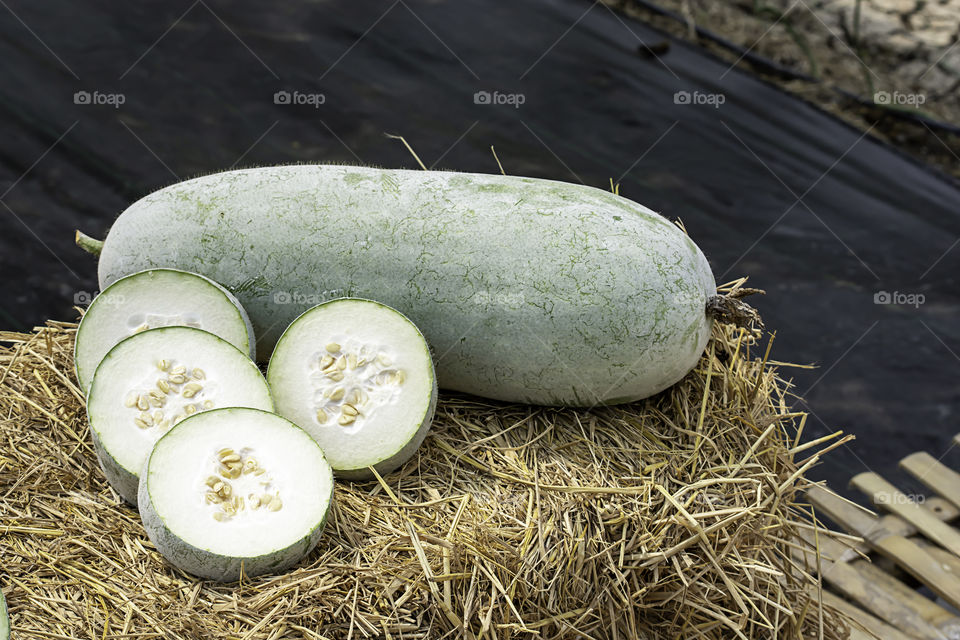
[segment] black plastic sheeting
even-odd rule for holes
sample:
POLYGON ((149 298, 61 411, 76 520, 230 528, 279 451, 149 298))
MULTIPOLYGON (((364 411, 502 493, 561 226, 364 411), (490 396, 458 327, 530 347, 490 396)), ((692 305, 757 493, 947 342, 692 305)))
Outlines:
POLYGON ((840 428, 858 435, 857 442, 831 455, 817 473, 839 489, 853 473, 870 468, 892 476, 897 458, 919 448, 941 456, 960 427, 960 297, 956 276, 960 262, 960 191, 955 184, 813 108, 686 45, 600 6, 576 0, 509 2, 399 0, 393 3, 216 1, 123 3, 9 0, 0 11, 0 219, 2 233, 0 325, 23 329, 50 317, 71 318, 70 306, 96 290, 95 261, 71 245, 74 227, 102 237, 114 216, 134 199, 183 177, 240 166, 294 162, 347 162, 414 168, 410 153, 384 132, 403 134, 429 167, 496 172, 492 144, 509 173, 609 185, 610 177, 622 184, 621 193, 682 221, 708 256, 720 282, 744 275, 770 295, 755 301, 776 337, 774 359, 819 364, 818 370, 793 370, 796 386, 813 413, 806 430, 812 438, 840 428), (882 292, 897 293, 895 304, 881 304, 882 292))

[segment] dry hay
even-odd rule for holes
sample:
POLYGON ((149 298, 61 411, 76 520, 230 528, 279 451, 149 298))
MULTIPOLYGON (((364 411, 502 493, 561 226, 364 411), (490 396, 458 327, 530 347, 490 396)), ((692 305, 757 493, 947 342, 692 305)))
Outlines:
POLYGON ((804 415, 790 412, 788 386, 778 375, 776 364, 757 357, 766 346, 745 330, 719 326, 698 368, 677 386, 649 401, 621 407, 575 410, 498 404, 466 396, 443 394, 432 433, 413 462, 379 482, 338 484, 334 512, 317 549, 295 571, 223 585, 197 580, 168 566, 147 539, 135 510, 123 504, 106 484, 89 440, 82 399, 71 372, 75 324, 51 321, 31 334, 0 333, 0 420, 0 585, 8 599, 16 638, 457 638, 744 638, 847 637, 842 619, 818 602, 816 584, 797 556, 798 534, 811 529, 798 501, 817 443, 800 444, 804 415))

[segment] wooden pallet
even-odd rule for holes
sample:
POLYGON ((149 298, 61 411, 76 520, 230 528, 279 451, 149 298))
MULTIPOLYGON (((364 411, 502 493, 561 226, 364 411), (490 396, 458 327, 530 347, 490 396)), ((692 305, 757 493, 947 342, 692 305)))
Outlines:
MULTIPOLYGON (((924 451, 902 458, 900 466, 931 491, 932 495, 922 500, 913 500, 874 472, 860 473, 850 483, 867 496, 882 515, 876 515, 819 486, 808 491, 806 496, 818 513, 831 519, 857 539, 827 538, 808 533, 803 537, 819 546, 819 555, 797 551, 797 557, 820 574, 824 601, 847 613, 861 628, 854 628, 851 637, 856 640, 875 637, 885 640, 943 640, 960 638, 960 557, 960 530, 949 523, 960 516, 960 474, 924 451), (927 587, 938 599, 924 595, 915 587, 918 583, 927 587)), ((960 445, 960 434, 954 439, 960 445)))

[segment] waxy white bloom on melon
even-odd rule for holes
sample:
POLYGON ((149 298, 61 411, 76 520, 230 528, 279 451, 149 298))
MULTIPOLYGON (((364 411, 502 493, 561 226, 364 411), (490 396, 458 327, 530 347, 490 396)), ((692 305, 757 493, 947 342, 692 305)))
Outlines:
POLYGON ((104 242, 99 265, 100 285, 105 286, 132 272, 155 267, 176 267, 205 274, 233 291, 245 307, 257 332, 259 360, 265 361, 284 327, 303 311, 325 299, 348 296, 374 299, 401 311, 420 328, 437 355, 437 376, 442 387, 509 401, 580 406, 633 401, 661 391, 684 377, 699 360, 711 332, 706 302, 716 294, 714 277, 702 252, 682 230, 650 209, 604 190, 574 184, 512 176, 379 169, 362 167, 297 165, 241 170, 209 175, 166 187, 131 205, 114 224, 104 242))
POLYGON ((139 487, 139 509, 147 534, 163 556, 173 565, 191 574, 219 581, 234 581, 241 577, 281 571, 298 562, 318 543, 332 500, 334 483, 331 469, 317 443, 298 426, 274 414, 253 409, 229 408, 211 411, 188 418, 169 431, 157 443, 144 464, 139 487))
POLYGON ((419 330, 402 314, 380 303, 359 299, 338 299, 314 307, 295 320, 281 336, 270 362, 267 376, 280 414, 302 427, 318 442, 338 476, 349 478, 371 477, 368 467, 374 467, 381 475, 397 468, 413 455, 427 434, 436 407, 437 385, 429 348, 419 330))
POLYGON ((241 406, 273 411, 273 403, 266 381, 254 362, 244 353, 224 340, 206 331, 188 327, 172 326, 143 331, 121 341, 108 352, 94 374, 87 400, 87 411, 91 434, 101 466, 109 482, 121 497, 132 504, 136 504, 139 473, 144 461, 156 441, 174 425, 191 415, 216 408, 241 406))
POLYGON ((0 640, 9 640, 10 634, 10 627, 9 616, 4 596, 0 591, 0 640))
POLYGON ((77 377, 83 392, 88 391, 96 368, 108 351, 122 339, 136 333, 153 328, 178 325, 200 328, 219 336, 254 358, 256 353, 253 329, 245 311, 234 295, 210 279, 200 275, 173 269, 152 269, 124 277, 103 290, 90 304, 79 325, 76 337, 74 358, 77 377))

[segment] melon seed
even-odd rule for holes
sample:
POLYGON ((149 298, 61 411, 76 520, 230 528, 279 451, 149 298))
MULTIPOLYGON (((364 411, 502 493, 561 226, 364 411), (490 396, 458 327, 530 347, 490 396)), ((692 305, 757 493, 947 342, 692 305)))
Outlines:
POLYGON ((183 397, 187 398, 191 398, 195 396, 198 392, 202 390, 202 386, 196 382, 192 382, 187 384, 183 387, 182 392, 183 397))

